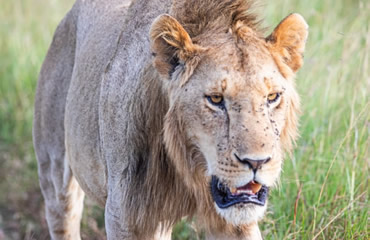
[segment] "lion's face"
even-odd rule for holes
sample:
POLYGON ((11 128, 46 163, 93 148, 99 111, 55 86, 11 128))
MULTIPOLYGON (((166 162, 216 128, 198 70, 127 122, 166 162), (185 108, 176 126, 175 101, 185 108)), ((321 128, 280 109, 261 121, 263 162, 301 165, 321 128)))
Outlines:
MULTIPOLYGON (((275 184, 280 174, 284 149, 289 149, 292 141, 296 134, 296 116, 299 100, 289 73, 294 72, 289 64, 277 62, 275 46, 259 38, 248 29, 237 29, 241 41, 235 43, 232 38, 222 44, 213 44, 211 39, 206 49, 195 47, 192 50, 196 56, 187 61, 180 61, 189 57, 185 55, 177 54, 180 62, 172 67, 170 81, 166 83, 170 105, 170 109, 166 117, 165 130, 165 141, 170 155, 179 171, 183 174, 185 182, 193 188, 194 194, 205 192, 210 196, 217 212, 228 222, 236 225, 254 222, 263 216, 266 207, 269 188, 275 184)), ((165 72, 159 62, 155 62, 157 69, 165 72)), ((153 48, 161 49, 158 45, 153 48)))
POLYGON ((236 54, 238 50, 230 46, 224 46, 213 51, 200 62, 197 69, 184 87, 175 90, 173 102, 181 111, 181 117, 188 141, 198 149, 206 161, 206 179, 210 183, 210 187, 217 211, 227 220, 236 224, 247 221, 252 221, 261 216, 266 206, 268 188, 274 185, 280 173, 282 161, 282 153, 280 135, 286 124, 287 112, 287 107, 292 100, 289 91, 293 90, 289 82, 283 78, 268 51, 258 51, 254 46, 248 56, 243 56, 244 63, 240 63, 241 59, 236 54))

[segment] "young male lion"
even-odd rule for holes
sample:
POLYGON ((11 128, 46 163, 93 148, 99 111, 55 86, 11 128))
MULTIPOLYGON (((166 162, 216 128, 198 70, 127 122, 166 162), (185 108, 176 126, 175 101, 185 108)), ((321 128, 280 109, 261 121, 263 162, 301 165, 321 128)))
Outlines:
POLYGON ((294 87, 294 74, 302 66, 302 56, 309 28, 300 14, 292 14, 285 18, 267 38, 263 37, 254 15, 249 13, 252 0, 137 0, 131 3, 121 0, 77 0, 72 9, 59 25, 41 71, 36 95, 34 129, 34 141, 39 167, 39 178, 46 205, 46 217, 52 239, 80 239, 80 221, 85 193, 105 209, 105 225, 108 239, 170 239, 172 226, 184 216, 193 217, 208 239, 262 239, 257 222, 263 215, 266 208, 269 188, 274 185, 280 173, 284 151, 290 150, 296 134, 299 99, 294 87))

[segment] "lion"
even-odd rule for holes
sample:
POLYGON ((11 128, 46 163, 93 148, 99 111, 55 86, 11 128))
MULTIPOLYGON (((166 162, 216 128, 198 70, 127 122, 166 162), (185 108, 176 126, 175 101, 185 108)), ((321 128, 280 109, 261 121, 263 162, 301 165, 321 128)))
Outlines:
POLYGON ((45 200, 46 218, 52 239, 80 239, 80 222, 85 194, 105 209, 105 226, 108 239, 170 239, 172 226, 183 218, 192 219, 208 239, 262 239, 258 224, 266 209, 269 189, 275 185, 280 175, 284 154, 292 150, 296 138, 299 112, 299 100, 294 81, 295 74, 303 64, 303 54, 308 33, 308 26, 302 16, 295 13, 284 18, 268 37, 264 37, 257 16, 251 13, 253 0, 138 0, 130 2, 119 0, 77 0, 70 11, 58 26, 40 73, 36 96, 33 135, 38 164, 40 185, 45 200))

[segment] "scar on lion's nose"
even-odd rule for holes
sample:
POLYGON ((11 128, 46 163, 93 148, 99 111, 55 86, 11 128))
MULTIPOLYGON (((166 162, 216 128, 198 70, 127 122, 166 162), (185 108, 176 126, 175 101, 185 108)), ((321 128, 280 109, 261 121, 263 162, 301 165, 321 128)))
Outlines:
POLYGON ((271 157, 270 156, 266 156, 262 157, 262 156, 257 157, 247 156, 243 156, 242 158, 238 156, 238 155, 234 153, 234 155, 237 159, 240 162, 244 164, 249 166, 253 171, 257 171, 256 170, 261 168, 262 165, 270 161, 271 159, 271 157))

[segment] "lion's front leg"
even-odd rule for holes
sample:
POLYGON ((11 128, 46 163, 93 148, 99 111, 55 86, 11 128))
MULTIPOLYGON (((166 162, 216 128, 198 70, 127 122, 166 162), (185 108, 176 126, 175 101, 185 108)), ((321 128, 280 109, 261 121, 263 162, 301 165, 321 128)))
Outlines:
POLYGON ((123 204, 119 201, 120 197, 117 195, 123 195, 120 193, 115 193, 111 192, 108 196, 106 203, 105 210, 105 224, 107 239, 110 240, 138 240, 137 236, 136 238, 133 228, 132 230, 127 222, 128 216, 126 216, 127 212, 122 209, 123 204))
MULTIPOLYGON (((108 193, 108 197, 106 202, 105 211, 105 225, 107 237, 108 240, 171 240, 172 227, 166 226, 164 229, 159 221, 157 224, 156 231, 148 233, 147 229, 142 229, 142 226, 138 226, 133 223, 129 222, 129 220, 134 218, 132 209, 125 209, 123 204, 124 200, 124 188, 120 187, 112 188, 117 190, 112 190, 108 193)), ((119 184, 115 186, 123 186, 119 184)), ((147 216, 149 218, 153 216, 147 216)))

